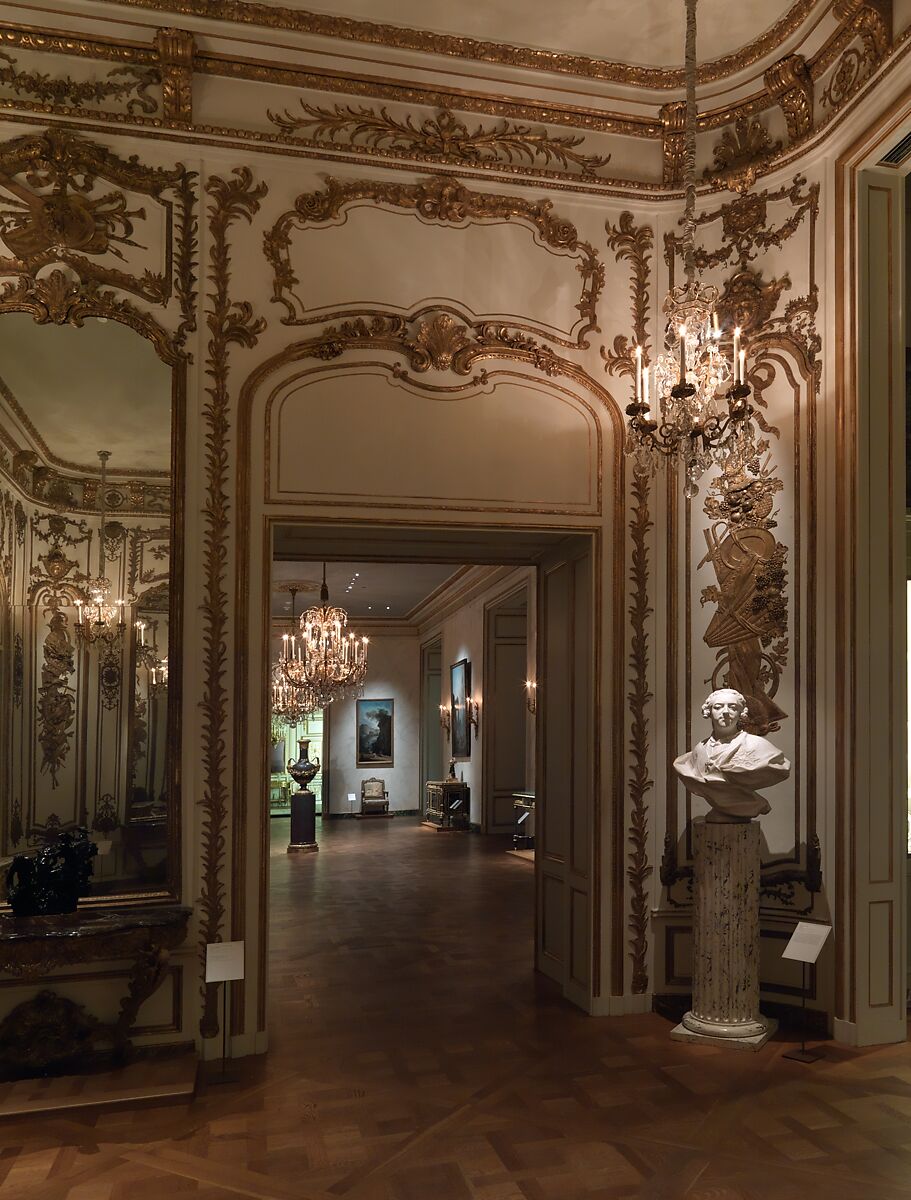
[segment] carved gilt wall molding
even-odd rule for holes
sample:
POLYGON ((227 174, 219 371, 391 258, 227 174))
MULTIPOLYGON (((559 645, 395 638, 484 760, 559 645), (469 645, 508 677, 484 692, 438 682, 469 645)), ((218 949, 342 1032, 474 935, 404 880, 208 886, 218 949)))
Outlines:
MULTIPOLYGON (((254 317, 251 304, 230 296, 231 275, 230 228, 240 220, 251 222, 267 191, 266 184, 254 184, 250 169, 240 166, 229 179, 211 175, 204 188, 211 199, 208 209, 210 244, 209 258, 210 304, 205 318, 209 333, 205 370, 211 382, 206 389, 209 399, 204 409, 206 486, 203 541, 204 575, 202 607, 204 634, 202 705, 203 719, 202 753, 205 781, 202 796, 202 872, 200 900, 199 961, 204 967, 207 944, 224 938, 226 887, 224 876, 229 795, 227 780, 228 680, 228 593, 227 550, 230 526, 228 484, 231 403, 228 387, 230 350, 235 346, 253 348, 266 324, 263 318, 254 317)), ((203 1009, 199 1025, 200 1034, 207 1039, 218 1034, 217 987, 204 983, 204 970, 200 986, 203 1009)))
MULTIPOLYGON (((535 70, 542 70, 651 88, 675 89, 684 86, 683 69, 637 66, 581 55, 416 30, 411 28, 305 11, 291 7, 236 0, 219 0, 217 15, 221 20, 387 46, 535 70)), ((737 72, 765 57, 798 30, 821 0, 796 0, 771 28, 739 50, 699 66, 697 78, 700 83, 710 83, 737 72)), ((106 3, 122 3, 156 11, 195 16, 212 16, 211 0, 102 0, 106 3)))
MULTIPOLYGON (((588 348, 587 333, 598 330, 597 303, 604 285, 604 268, 597 251, 590 243, 581 239, 573 223, 554 214, 552 203, 546 199, 534 202, 518 197, 471 190, 453 177, 441 176, 417 184, 403 184, 380 181, 340 181, 329 177, 325 190, 304 193, 297 198, 294 209, 283 214, 264 238, 264 253, 273 270, 273 301, 284 306, 287 314, 281 321, 287 325, 308 325, 327 319, 325 313, 308 318, 306 302, 293 290, 300 280, 291 259, 293 231, 336 221, 347 207, 365 199, 389 209, 409 213, 423 221, 457 227, 475 223, 514 221, 531 229, 537 244, 552 252, 577 259, 576 268, 582 278, 581 296, 575 307, 583 323, 572 341, 544 330, 533 330, 555 343, 572 348, 588 348)), ((516 323, 516 328, 533 329, 530 325, 516 323)), ((360 310, 347 310, 348 315, 354 315, 360 310)))
POLYGON ((585 142, 582 135, 561 135, 504 120, 492 128, 479 124, 472 130, 448 108, 443 108, 435 116, 422 119, 412 114, 396 119, 385 109, 336 105, 331 109, 307 103, 301 98, 298 111, 268 112, 269 121, 284 134, 293 137, 308 133, 308 144, 325 144, 329 146, 362 146, 387 149, 417 159, 473 167, 492 163, 539 162, 548 168, 555 165, 567 171, 575 170, 585 179, 597 178, 599 171, 610 162, 610 157, 583 153, 579 148, 585 142))
POLYGON ((635 371, 633 356, 635 346, 641 346, 646 363, 650 347, 647 328, 650 301, 649 290, 652 251, 654 243, 654 230, 648 225, 635 226, 632 212, 626 211, 621 214, 617 225, 606 224, 608 247, 614 251, 617 263, 626 259, 630 264, 630 294, 632 311, 633 343, 624 334, 616 334, 611 350, 603 346, 599 350, 608 370, 611 375, 634 377, 635 371))
POLYGON ((636 995, 648 992, 648 940, 650 900, 648 881, 653 872, 648 853, 648 793, 653 786, 648 767, 649 733, 648 708, 653 698, 648 686, 649 646, 647 624, 653 611, 648 602, 649 576, 648 532, 652 527, 648 506, 650 482, 646 476, 634 473, 632 485, 633 504, 629 527, 631 549, 629 614, 631 633, 629 663, 632 672, 627 698, 631 722, 629 740, 629 786, 630 808, 628 834, 627 879, 630 885, 629 954, 632 966, 631 989, 636 995))

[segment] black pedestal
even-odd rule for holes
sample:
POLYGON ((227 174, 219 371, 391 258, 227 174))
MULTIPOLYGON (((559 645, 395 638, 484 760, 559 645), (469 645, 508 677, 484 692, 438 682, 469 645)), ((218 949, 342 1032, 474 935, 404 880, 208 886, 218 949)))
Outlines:
POLYGON ((291 838, 288 848, 288 853, 319 851, 319 847, 316 838, 315 794, 307 789, 292 794, 290 801, 291 811, 291 838))

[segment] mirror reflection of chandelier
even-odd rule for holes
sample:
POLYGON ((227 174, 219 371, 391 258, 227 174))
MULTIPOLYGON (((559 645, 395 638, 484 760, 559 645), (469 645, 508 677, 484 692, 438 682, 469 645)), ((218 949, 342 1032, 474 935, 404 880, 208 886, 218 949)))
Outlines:
MULTIPOLYGON (((272 672, 272 714, 278 723, 292 727, 301 723, 321 706, 308 686, 295 686, 290 683, 283 670, 283 659, 274 664, 272 672)), ((298 589, 293 585, 288 587, 291 597, 291 622, 293 630, 296 616, 295 602, 298 589)))
POLYGON ((637 472, 648 474, 663 460, 678 456, 685 470, 684 492, 689 499, 696 495, 701 474, 713 464, 729 470, 743 467, 755 453, 752 417, 740 328, 734 329, 728 354, 727 337, 720 328, 716 309, 718 289, 695 279, 695 243, 696 22, 696 0, 686 0, 686 45, 685 206, 682 239, 686 284, 672 289, 662 305, 666 320, 664 353, 659 355, 653 369, 642 359, 643 347, 636 346, 636 400, 627 406, 628 432, 626 448, 637 472), (652 409, 652 392, 658 408, 652 409))
POLYGON ((305 689, 317 708, 322 708, 338 699, 360 695, 366 676, 368 639, 346 631, 349 616, 344 609, 329 605, 325 562, 319 605, 308 609, 300 618, 300 636, 283 634, 280 669, 285 680, 294 688, 305 689))
POLYGON ((101 463, 99 554, 99 572, 97 577, 88 579, 85 588, 87 599, 76 598, 77 616, 75 627, 77 636, 88 645, 99 641, 110 644, 121 641, 125 627, 123 598, 111 601, 111 584, 105 574, 106 502, 106 466, 112 452, 102 450, 97 453, 101 463))
POLYGON ((153 695, 166 690, 168 681, 168 657, 160 658, 155 644, 147 642, 146 637, 147 622, 138 619, 135 623, 136 635, 136 652, 137 662, 144 666, 149 674, 149 690, 153 695))

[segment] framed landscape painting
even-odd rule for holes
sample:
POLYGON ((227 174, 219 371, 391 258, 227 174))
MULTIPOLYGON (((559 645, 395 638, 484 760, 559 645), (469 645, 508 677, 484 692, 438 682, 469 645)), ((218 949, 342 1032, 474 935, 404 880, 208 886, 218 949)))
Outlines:
POLYGON ((360 699, 356 701, 356 767, 392 767, 394 763, 394 699, 360 699))
POLYGON ((458 759, 470 759, 471 745, 470 740, 471 728, 468 718, 467 702, 471 692, 471 674, 470 661, 464 658, 451 666, 451 745, 452 757, 458 759))

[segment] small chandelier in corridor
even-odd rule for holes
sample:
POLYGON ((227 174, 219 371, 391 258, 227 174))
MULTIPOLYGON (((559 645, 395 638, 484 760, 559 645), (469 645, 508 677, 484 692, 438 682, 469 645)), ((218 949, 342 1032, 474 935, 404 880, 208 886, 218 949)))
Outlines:
POLYGON ((651 411, 650 365, 642 361, 642 346, 636 346, 636 390, 634 402, 627 406, 628 424, 627 451, 633 458, 635 471, 648 474, 663 459, 680 457, 685 471, 684 491, 689 499, 696 495, 701 474, 712 465, 737 469, 754 455, 751 390, 746 381, 745 356, 739 327, 733 331, 730 355, 722 345, 724 338, 717 319, 718 289, 696 279, 695 260, 695 138, 697 117, 695 89, 696 75, 696 0, 686 0, 686 49, 685 200, 683 244, 685 285, 671 289, 662 306, 666 318, 665 352, 659 355, 653 369, 656 412, 651 411))
POLYGON ((84 643, 89 644, 99 641, 112 645, 121 641, 125 627, 123 599, 111 601, 111 581, 105 576, 106 558, 105 544, 106 534, 106 501, 107 497, 106 468, 111 451, 102 450, 97 452, 101 463, 99 548, 99 575, 86 581, 86 599, 76 598, 77 615, 75 623, 75 633, 84 643))
POLYGON ((314 708, 322 708, 338 699, 360 695, 366 676, 368 639, 346 631, 349 616, 344 609, 329 605, 325 563, 319 605, 309 609, 300 617, 300 636, 284 634, 279 669, 284 681, 293 688, 303 691, 307 703, 313 702, 314 708))

